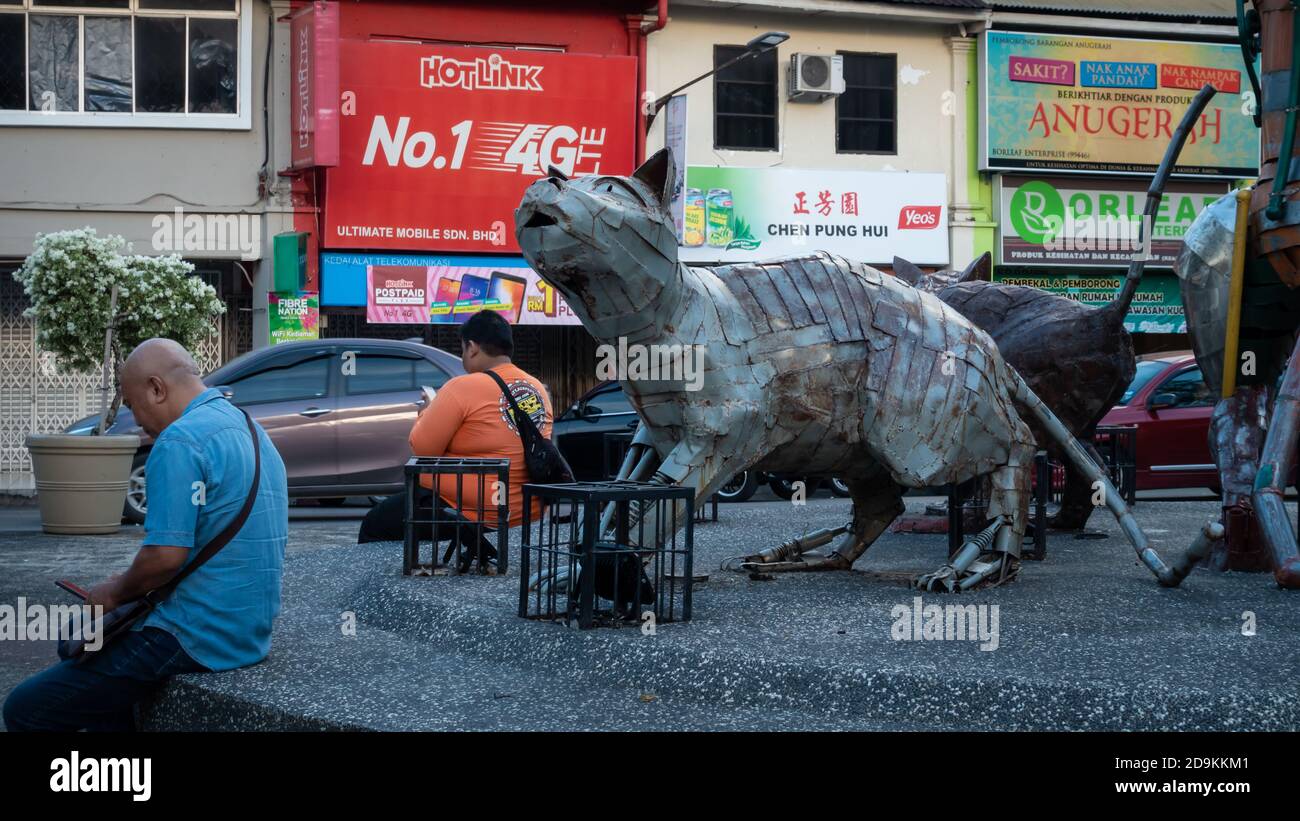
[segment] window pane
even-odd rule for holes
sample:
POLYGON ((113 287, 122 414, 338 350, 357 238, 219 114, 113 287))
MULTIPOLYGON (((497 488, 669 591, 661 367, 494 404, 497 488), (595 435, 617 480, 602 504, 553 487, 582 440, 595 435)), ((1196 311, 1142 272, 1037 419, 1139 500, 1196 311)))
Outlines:
POLYGON ((20 14, 0 14, 0 109, 25 109, 25 85, 26 81, 25 60, 25 17, 20 14))
POLYGON ((55 15, 30 15, 29 20, 29 60, 30 109, 40 111, 77 111, 79 87, 78 20, 77 16, 55 15))
POLYGON ((436 389, 441 387, 449 378, 446 372, 426 360, 421 359, 416 361, 416 385, 432 387, 436 389))
POLYGON ((775 102, 770 88, 762 86, 745 84, 719 83, 717 89, 716 110, 720 113, 753 114, 775 114, 775 102))
POLYGON ((876 55, 844 54, 843 61, 845 81, 847 86, 863 86, 892 87, 894 83, 894 67, 895 59, 893 55, 876 55))
MULTIPOLYGON (((777 52, 773 49, 741 60, 715 73, 714 88, 715 126, 715 147, 760 150, 775 150, 777 146, 777 52)), ((714 46, 714 68, 746 52, 742 46, 714 46)))
POLYGON ((1162 372, 1167 365, 1163 362, 1149 360, 1137 362, 1136 373, 1133 380, 1125 391, 1118 404, 1125 405, 1154 378, 1162 372))
POLYGON ((185 44, 185 22, 183 18, 159 18, 137 17, 135 23, 136 46, 135 63, 136 89, 136 111, 141 112, 184 112, 185 44))
POLYGON ((319 357, 283 367, 273 367, 237 381, 231 385, 234 403, 241 406, 252 403, 320 398, 326 396, 330 357, 319 357))
POLYGON ((351 395, 388 392, 413 391, 417 389, 415 378, 415 360, 391 356, 362 354, 357 356, 355 373, 345 379, 346 392, 351 395))
POLYGON ((236 20, 190 18, 189 75, 189 112, 194 113, 235 113, 237 96, 236 20))
POLYGON ((894 153, 894 127, 892 122, 849 121, 840 121, 837 131, 837 151, 846 152, 869 152, 894 153))
POLYGON ((896 153, 895 136, 895 122, 897 115, 895 72, 895 55, 843 54, 846 91, 836 100, 837 131, 836 144, 838 152, 896 153))
POLYGON ((1174 395, 1176 408, 1206 406, 1214 404, 1215 400, 1203 379, 1199 368, 1194 368, 1183 372, 1166 381, 1157 389, 1157 393, 1170 393, 1174 395))
POLYGON ((722 116, 716 118, 717 144, 719 148, 759 149, 773 150, 776 146, 776 124, 773 118, 722 116))
POLYGON ((68 6, 102 8, 125 9, 129 7, 129 0, 33 0, 33 6, 60 7, 70 7, 68 6))
MULTIPOLYGON (((716 76, 721 81, 750 81, 771 84, 775 83, 777 72, 777 51, 773 49, 757 55, 744 58, 718 72, 716 76)), ((743 53, 745 49, 741 47, 719 46, 715 48, 715 66, 719 66, 743 53)))
POLYGON ((236 7, 236 0, 140 0, 139 7, 143 10, 150 10, 154 9, 169 10, 218 11, 234 11, 236 7))
POLYGON ((895 119, 894 91, 860 89, 848 89, 839 98, 838 117, 850 118, 895 119))
POLYGON ((132 108, 131 19, 127 16, 105 17, 86 16, 84 20, 85 53, 84 58, 84 111, 98 111, 130 112, 132 108))

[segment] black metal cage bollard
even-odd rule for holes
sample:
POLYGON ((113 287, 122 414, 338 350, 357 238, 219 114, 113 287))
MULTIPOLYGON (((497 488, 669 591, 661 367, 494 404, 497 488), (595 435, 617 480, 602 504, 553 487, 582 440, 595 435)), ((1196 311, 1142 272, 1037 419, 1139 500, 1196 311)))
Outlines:
POLYGON ((454 568, 459 573, 467 572, 476 559, 482 573, 494 560, 497 573, 504 574, 508 567, 509 493, 509 459, 493 459, 439 457, 412 457, 405 466, 406 498, 404 519, 403 574, 444 574, 454 568), (421 515, 427 512, 417 503, 420 475, 433 476, 427 518, 421 515), (452 506, 447 506, 438 494, 439 477, 455 476, 455 492, 452 506), (432 541, 430 562, 420 562, 421 526, 428 526, 432 541), (467 512, 465 505, 467 489, 474 489, 476 500, 467 512), (488 522, 487 513, 494 508, 497 527, 488 522), (439 557, 439 545, 443 541, 449 542, 445 552, 439 557), (454 552, 456 562, 450 563, 454 552))
POLYGON ((519 617, 579 624, 579 628, 646 622, 652 612, 655 624, 690 620, 692 600, 694 497, 692 489, 637 482, 613 481, 549 485, 523 485, 524 521, 520 561, 519 617), (541 516, 534 519, 533 502, 537 500, 547 507, 541 516), (610 526, 601 528, 603 517, 610 526))
POLYGON ((1112 482, 1121 496, 1130 507, 1136 504, 1136 468, 1137 426, 1098 426, 1092 442, 1102 456, 1112 482))
MULTIPOLYGON (((979 530, 986 514, 989 502, 983 477, 977 477, 965 482, 947 485, 948 517, 948 556, 951 560, 962 548, 968 530, 979 530)), ((1022 557, 1032 560, 1043 560, 1046 556, 1047 527, 1046 522, 1051 474, 1051 464, 1046 453, 1040 451, 1035 456, 1033 464, 1033 477, 1029 521, 1033 528, 1032 547, 1022 550, 1022 557)))

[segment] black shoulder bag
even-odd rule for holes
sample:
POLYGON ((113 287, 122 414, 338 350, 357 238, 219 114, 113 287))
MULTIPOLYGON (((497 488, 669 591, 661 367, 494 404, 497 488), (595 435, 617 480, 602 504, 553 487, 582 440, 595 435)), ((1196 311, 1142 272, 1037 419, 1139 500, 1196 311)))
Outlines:
POLYGON ((502 378, 492 371, 485 371, 498 385, 510 405, 517 430, 523 446, 525 465, 531 482, 538 484, 555 484, 570 483, 574 481, 574 476, 570 467, 553 442, 543 436, 529 416, 521 411, 508 387, 502 378))
POLYGON ((201 549, 198 555, 169 581, 138 599, 118 606, 104 615, 99 629, 100 647, 94 650, 88 649, 84 634, 62 638, 57 651, 61 659, 74 659, 78 664, 100 652, 112 642, 129 632, 134 625, 144 619, 175 590, 178 585, 207 562, 236 536, 248 519, 257 497, 260 481, 260 443, 253 421, 242 408, 253 443, 254 457, 254 475, 249 493, 233 521, 201 549))

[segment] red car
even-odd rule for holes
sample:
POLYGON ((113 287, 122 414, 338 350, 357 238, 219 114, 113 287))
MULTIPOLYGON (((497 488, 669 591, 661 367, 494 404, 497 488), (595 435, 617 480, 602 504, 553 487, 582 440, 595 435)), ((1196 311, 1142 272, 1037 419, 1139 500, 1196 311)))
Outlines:
POLYGON ((1218 493, 1219 477, 1209 450, 1208 437, 1209 423, 1217 398, 1205 383, 1194 357, 1188 351, 1147 355, 1139 358, 1135 377, 1117 405, 1102 419, 1101 425, 1136 426, 1136 486, 1138 490, 1174 488, 1206 488, 1218 493))

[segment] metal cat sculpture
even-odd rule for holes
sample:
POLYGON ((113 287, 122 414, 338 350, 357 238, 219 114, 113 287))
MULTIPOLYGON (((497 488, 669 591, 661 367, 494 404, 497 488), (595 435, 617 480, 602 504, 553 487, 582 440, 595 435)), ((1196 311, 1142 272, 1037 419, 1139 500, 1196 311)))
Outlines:
MULTIPOLYGON (((1136 365, 1132 339, 1123 323, 1136 288, 1122 287, 1110 304, 1094 307, 1035 288, 986 281, 990 255, 986 253, 961 272, 944 271, 928 274, 902 258, 894 258, 894 273, 915 287, 934 294, 991 336, 1003 356, 1073 435, 1087 443, 1103 416, 1117 403, 1135 375, 1136 365)), ((1093 509, 1091 484, 1081 472, 1067 466, 1065 487, 1059 511, 1047 522, 1052 529, 1083 530, 1093 509)), ((1064 455, 1040 426, 1028 419, 1032 433, 1057 461, 1065 462, 1064 455)))
POLYGON ((1210 449, 1220 473, 1225 540, 1204 551, 1194 545, 1188 559, 1207 557, 1216 569, 1271 570, 1279 587, 1300 590, 1300 562, 1295 535, 1284 507, 1283 492, 1291 477, 1300 429, 1300 347, 1295 343, 1300 323, 1300 144, 1296 139, 1297 112, 1300 107, 1300 70, 1295 59, 1300 40, 1300 14, 1291 0, 1255 0, 1250 11, 1238 0, 1237 15, 1245 67, 1260 105, 1254 121, 1263 127, 1261 167, 1257 186, 1225 196, 1204 210, 1189 229, 1176 268, 1193 349, 1208 386, 1221 396, 1211 420, 1210 449), (1263 74, 1262 90, 1253 65, 1258 54, 1263 74))
POLYGON ((916 579, 919 587, 953 591, 1015 577, 1026 518, 1034 439, 1015 408, 1026 410, 1089 478, 1104 485, 1106 499, 1144 563, 1163 584, 1177 584, 1181 571, 1167 567, 1150 547, 1110 482, 1020 377, 1006 364, 989 336, 937 298, 873 268, 824 253, 757 263, 714 266, 680 264, 667 193, 674 177, 670 153, 660 150, 630 177, 590 176, 570 180, 555 172, 529 186, 516 213, 516 234, 524 254, 538 274, 559 291, 596 341, 623 350, 636 346, 678 352, 700 346, 706 351, 702 380, 622 378, 624 388, 643 423, 619 477, 688 486, 701 501, 741 470, 841 475, 851 489, 852 523, 749 555, 742 564, 772 570, 848 569, 902 510, 904 489, 962 481, 987 473, 992 483, 988 525, 945 565, 916 579), (840 537, 824 554, 812 551, 840 537))

